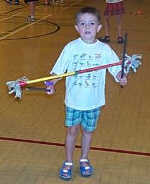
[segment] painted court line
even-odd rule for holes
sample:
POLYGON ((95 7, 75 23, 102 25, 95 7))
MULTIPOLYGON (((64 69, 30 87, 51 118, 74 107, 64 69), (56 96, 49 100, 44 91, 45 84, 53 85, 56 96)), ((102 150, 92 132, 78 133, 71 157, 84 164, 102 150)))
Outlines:
MULTIPOLYGON (((0 141, 6 141, 21 142, 27 143, 38 144, 48 145, 53 146, 64 147, 65 145, 65 144, 53 142, 48 142, 35 140, 23 139, 14 138, 6 137, 0 137, 0 141)), ((143 152, 131 151, 127 150, 115 149, 106 148, 98 147, 90 147, 91 150, 100 151, 107 152, 118 153, 127 154, 141 156, 148 156, 149 158, 150 154, 149 152, 143 152)), ((77 148, 81 148, 81 146, 79 145, 74 146, 77 148)))
POLYGON ((50 14, 46 16, 39 20, 32 23, 30 23, 20 28, 19 28, 16 30, 10 33, 9 33, 6 35, 0 38, 0 41, 5 39, 10 36, 14 35, 14 34, 19 32, 37 23, 41 21, 46 19, 52 15, 50 14))
POLYGON ((0 19, 0 22, 10 19, 22 13, 23 12, 19 12, 19 13, 14 14, 10 16, 3 18, 0 19))

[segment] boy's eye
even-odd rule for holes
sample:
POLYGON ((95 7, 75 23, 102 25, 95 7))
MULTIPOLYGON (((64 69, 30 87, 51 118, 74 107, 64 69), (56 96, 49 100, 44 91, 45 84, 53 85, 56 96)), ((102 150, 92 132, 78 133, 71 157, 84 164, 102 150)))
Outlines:
POLYGON ((81 22, 79 24, 80 26, 91 25, 91 26, 95 25, 95 22, 91 22, 86 24, 87 23, 81 22))
POLYGON ((86 24, 83 22, 81 22, 80 25, 83 26, 86 24))
POLYGON ((95 25, 95 22, 92 22, 89 24, 94 25, 95 25))

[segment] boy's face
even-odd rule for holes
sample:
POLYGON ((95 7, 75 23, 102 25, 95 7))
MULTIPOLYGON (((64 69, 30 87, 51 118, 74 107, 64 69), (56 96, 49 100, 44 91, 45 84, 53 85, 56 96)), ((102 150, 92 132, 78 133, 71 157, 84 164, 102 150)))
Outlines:
POLYGON ((99 23, 96 16, 93 15, 89 13, 84 13, 86 14, 81 14, 78 18, 77 26, 76 24, 75 27, 77 31, 80 35, 81 39, 87 43, 94 43, 96 39, 96 35, 98 31, 99 32, 102 26, 99 23))

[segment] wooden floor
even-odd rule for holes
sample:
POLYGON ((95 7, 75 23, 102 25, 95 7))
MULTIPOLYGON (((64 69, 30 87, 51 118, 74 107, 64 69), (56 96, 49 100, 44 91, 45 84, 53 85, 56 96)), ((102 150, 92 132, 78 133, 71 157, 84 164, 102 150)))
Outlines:
MULTIPOLYGON (((42 2, 38 3, 36 12, 37 22, 29 24, 25 21, 28 14, 28 8, 22 1, 20 5, 10 5, 0 0, 0 104, 0 184, 60 184, 65 182, 60 180, 58 176, 58 171, 64 159, 64 141, 65 137, 64 116, 64 80, 60 81, 58 85, 56 94, 52 96, 48 96, 42 91, 31 91, 23 90, 22 100, 18 101, 13 96, 8 94, 6 82, 11 80, 15 80, 25 75, 30 79, 34 79, 47 76, 54 63, 65 44, 78 36, 74 29, 73 20, 75 12, 80 8, 86 5, 90 5, 98 7, 101 13, 103 19, 104 1, 94 0, 66 0, 64 4, 54 4, 46 7, 42 2)), ((89 157, 95 169, 94 175, 90 178, 81 178, 79 172, 78 160, 80 156, 80 135, 77 141, 78 147, 75 152, 74 157, 74 171, 73 180, 68 183, 78 184, 82 183, 87 184, 150 184, 150 146, 149 142, 150 138, 150 79, 149 75, 150 69, 150 14, 149 10, 150 0, 131 0, 125 2, 126 13, 124 17, 124 32, 128 32, 128 46, 127 50, 129 55, 136 54, 143 54, 142 65, 137 72, 129 74, 128 79, 128 85, 122 89, 112 79, 109 74, 107 80, 106 93, 107 105, 103 108, 102 113, 97 130, 94 135, 91 150, 89 157), (137 10, 142 10, 143 15, 136 15, 137 10)), ((121 58, 122 46, 116 43, 116 26, 114 18, 112 17, 111 27, 112 39, 111 45, 121 58)), ((33 86, 43 87, 42 82, 33 86)), ((104 28, 98 36, 104 36, 104 28)))

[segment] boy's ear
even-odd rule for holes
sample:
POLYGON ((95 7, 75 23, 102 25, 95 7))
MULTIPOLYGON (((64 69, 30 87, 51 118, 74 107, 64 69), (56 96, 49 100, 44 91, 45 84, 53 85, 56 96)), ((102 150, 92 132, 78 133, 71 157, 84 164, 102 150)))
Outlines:
POLYGON ((99 24, 97 29, 97 33, 98 32, 101 30, 102 26, 103 25, 99 24))
POLYGON ((74 26, 77 32, 79 32, 78 26, 76 25, 74 26))

